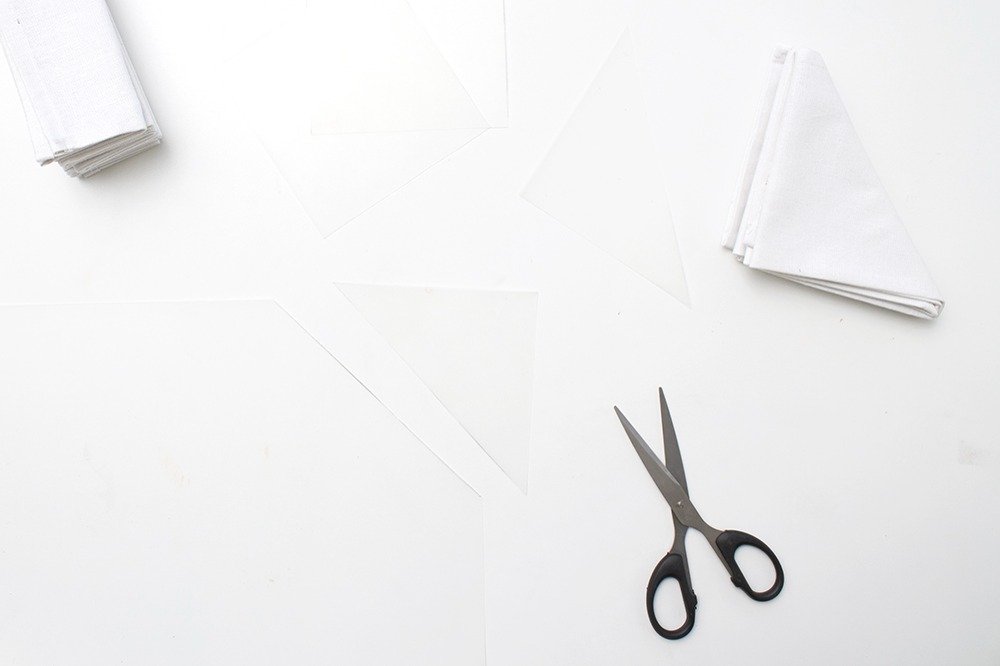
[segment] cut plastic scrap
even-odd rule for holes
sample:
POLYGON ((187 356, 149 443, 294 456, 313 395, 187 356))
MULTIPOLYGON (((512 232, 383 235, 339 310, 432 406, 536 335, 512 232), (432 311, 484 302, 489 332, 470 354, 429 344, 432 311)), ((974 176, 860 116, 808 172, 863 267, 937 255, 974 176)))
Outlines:
POLYGON ((414 12, 490 126, 496 128, 508 126, 508 81, 506 20, 504 0, 408 0, 414 12))
POLYGON ((5 617, 4 631, 18 636, 18 654, 30 663, 104 663, 108 654, 128 653, 138 636, 167 663, 326 663, 348 645, 354 658, 367 663, 481 663, 485 646, 482 501, 272 302, 221 302, 2 307, 0 317, 5 344, 0 347, 0 364, 11 387, 0 402, 0 500, 3 506, 4 546, 0 551, 5 603, 19 611, 5 617), (400 544, 405 544, 405 571, 400 571, 400 544), (385 640, 385 626, 394 626, 392 640, 385 640), (440 640, 441 627, 448 627, 448 641, 440 640), (399 585, 411 570, 420 574, 399 585), (50 641, 52 631, 66 640, 50 641))
POLYGON ((921 318, 936 318, 943 307, 943 300, 869 160, 821 56, 807 49, 778 47, 772 56, 764 97, 741 176, 735 204, 723 235, 723 242, 747 267, 765 271, 801 284, 921 318))
POLYGON ((486 291, 357 284, 337 284, 339 288, 491 458, 524 493, 527 489, 532 402, 535 328, 537 311, 537 294, 532 292, 486 291))
POLYGON ((525 199, 586 238, 682 302, 688 305, 688 292, 660 166, 656 154, 630 33, 626 29, 542 163, 521 194, 525 199))
POLYGON ((456 130, 444 132, 425 132, 325 135, 312 135, 302 132, 293 134, 278 126, 260 127, 259 137, 276 167, 322 235, 327 238, 348 223, 393 195, 415 179, 481 135, 486 130, 456 130))
POLYGON ((405 0, 367 0, 363 2, 312 2, 308 11, 309 56, 307 69, 311 70, 312 130, 315 134, 456 129, 487 129, 489 125, 466 89, 405 0))
POLYGON ((422 173, 471 141, 485 130, 464 130, 323 135, 313 135, 310 130, 310 95, 314 85, 309 68, 301 65, 308 57, 306 17, 304 13, 268 35, 262 43, 248 49, 230 62, 225 80, 234 117, 243 117, 262 144, 276 167, 323 236, 328 236, 350 221, 390 196, 422 173))

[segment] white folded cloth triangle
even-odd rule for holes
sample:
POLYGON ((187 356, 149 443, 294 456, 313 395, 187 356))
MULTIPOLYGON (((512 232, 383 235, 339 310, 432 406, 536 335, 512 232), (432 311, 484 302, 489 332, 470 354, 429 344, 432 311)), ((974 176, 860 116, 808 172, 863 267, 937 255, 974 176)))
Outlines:
POLYGON ((739 183, 739 189, 722 241, 746 265, 805 285, 922 318, 936 318, 944 303, 872 166, 820 55, 807 49, 778 47, 773 54, 764 96, 739 183))
POLYGON ((162 136, 111 15, 105 0, 0 0, 0 36, 23 106, 37 161, 42 165, 56 161, 72 176, 86 177, 158 144, 162 136))

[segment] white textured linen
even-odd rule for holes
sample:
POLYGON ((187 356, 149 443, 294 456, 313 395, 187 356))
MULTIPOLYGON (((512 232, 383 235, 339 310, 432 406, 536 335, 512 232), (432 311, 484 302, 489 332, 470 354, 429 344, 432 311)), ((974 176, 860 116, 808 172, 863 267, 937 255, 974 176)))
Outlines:
POLYGON ((871 164, 820 55, 807 49, 778 47, 773 54, 763 100, 740 180, 737 196, 722 241, 745 265, 812 287, 918 317, 936 318, 944 303, 871 164))
POLYGON ((42 164, 56 161, 72 176, 87 176, 160 143, 161 134, 107 6, 104 0, 0 0, 0 36, 24 109, 37 161, 42 164))

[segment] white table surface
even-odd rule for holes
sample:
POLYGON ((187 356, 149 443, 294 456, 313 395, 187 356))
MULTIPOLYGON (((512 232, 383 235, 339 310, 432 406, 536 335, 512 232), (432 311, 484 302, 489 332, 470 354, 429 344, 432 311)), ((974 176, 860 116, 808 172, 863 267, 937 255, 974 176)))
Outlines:
MULTIPOLYGON (((487 132, 325 240, 261 148, 211 92, 215 64, 233 56, 296 6, 274 1, 113 0, 110 4, 165 134, 163 146, 83 183, 34 164, 13 83, 0 84, 0 343, 0 466, 40 475, 0 495, 0 559, 38 579, 0 570, 0 661, 4 663, 272 663, 282 655, 298 663, 652 664, 673 663, 996 663, 1000 658, 1000 569, 995 565, 1000 509, 1000 332, 997 187, 1000 6, 992 2, 804 2, 791 0, 695 2, 512 0, 507 5, 511 128, 487 132), (331 389, 336 362, 275 322, 289 315, 367 386, 416 437, 385 425, 394 445, 426 446, 443 473, 371 475, 357 541, 341 542, 347 564, 369 561, 362 548, 390 549, 407 562, 406 531, 397 542, 374 536, 403 497, 455 503, 454 533, 440 542, 468 554, 455 568, 466 592, 434 595, 432 581, 414 570, 396 580, 401 607, 424 636, 378 624, 381 604, 359 605, 360 589, 318 600, 301 580, 282 595, 251 594, 238 576, 208 583, 221 597, 166 598, 141 592, 179 556, 172 548, 200 546, 181 540, 138 550, 150 561, 122 578, 138 590, 125 601, 106 595, 59 597, 75 571, 115 578, 115 565, 78 569, 80 529, 37 541, 37 554, 7 540, 50 518, 30 488, 58 488, 59 442, 73 443, 73 424, 86 423, 93 441, 143 436, 94 391, 133 384, 153 396, 167 389, 138 375, 147 364, 113 366, 87 359, 77 331, 151 335, 144 305, 107 312, 65 304, 276 300, 280 308, 241 314, 274 334, 274 352, 252 381, 280 383, 305 399, 331 389), (919 321, 747 271, 717 245, 772 47, 781 41, 822 52, 867 150, 947 302, 939 321, 919 321), (511 483, 333 287, 334 281, 538 291, 539 298, 528 494, 511 483), (682 304, 517 196, 626 26, 635 38, 692 304, 682 304), (663 385, 673 410, 693 498, 710 522, 755 533, 770 544, 784 563, 787 588, 772 604, 755 604, 736 591, 702 538, 688 536, 692 575, 699 601, 697 626, 687 639, 669 644, 652 633, 645 616, 644 593, 649 572, 671 542, 669 517, 610 410, 617 403, 651 439, 658 430, 656 388, 663 385), (246 603, 306 608, 354 619, 365 640, 347 641, 308 622, 276 622, 263 606, 243 626, 228 613, 246 603), (108 409, 106 419, 74 413, 67 387, 28 381, 40 365, 81 382, 81 409, 108 409), (134 623, 94 622, 96 634, 74 641, 85 615, 116 617, 126 609, 134 623), (23 606, 35 584, 45 587, 53 612, 23 606), (43 321, 68 337, 30 334, 30 321, 43 321), (423 607, 429 618, 475 618, 436 626, 420 618, 423 607), (329 372, 292 372, 313 362, 329 365, 329 372), (270 630, 270 649, 246 650, 270 630)), ((191 313, 147 351, 157 368, 202 348, 191 313)), ((227 463, 212 447, 239 447, 250 426, 219 432, 188 455, 198 470, 227 463)), ((267 432, 316 446, 341 413, 332 403, 328 419, 310 412, 317 426, 267 432)), ((235 368, 267 347, 259 330, 213 371, 235 368)), ((205 314, 210 340, 249 320, 205 314)), ((192 429, 163 417, 157 437, 182 441, 192 429)), ((302 402, 274 400, 276 421, 301 417, 302 402)), ((227 419, 252 410, 233 389, 227 419)), ((199 364, 186 363, 182 381, 200 383, 199 364)), ((88 541, 96 553, 119 535, 112 523, 106 540, 88 541)), ((434 551, 423 547, 416 562, 433 562, 434 551)), ((204 579, 177 576, 180 588, 204 579)))

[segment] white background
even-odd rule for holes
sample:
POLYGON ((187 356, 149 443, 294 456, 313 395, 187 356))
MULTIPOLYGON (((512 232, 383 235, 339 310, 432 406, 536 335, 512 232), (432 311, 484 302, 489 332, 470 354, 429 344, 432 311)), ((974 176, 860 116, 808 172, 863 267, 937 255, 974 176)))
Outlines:
MULTIPOLYGON (((487 132, 325 240, 216 85, 220 66, 289 15, 294 2, 114 1, 110 4, 166 137, 163 146, 82 184, 34 164, 13 83, 0 85, 0 303, 9 304, 274 299, 370 388, 421 441, 474 490, 453 500, 484 508, 480 547, 457 575, 482 574, 478 597, 436 596, 398 580, 402 608, 415 608, 414 589, 432 616, 446 618, 481 597, 481 622, 442 627, 425 635, 422 652, 393 651, 393 625, 379 626, 376 607, 362 633, 386 644, 338 641, 301 647, 302 627, 291 622, 274 636, 291 661, 351 663, 483 660, 494 664, 802 663, 995 663, 1000 657, 1000 571, 995 565, 1000 507, 998 242, 997 184, 1000 8, 993 2, 635 2, 527 0, 507 4, 511 128, 487 132), (946 299, 938 321, 918 321, 746 271, 718 245, 771 49, 778 41, 822 52, 874 164, 946 299), (509 481, 334 288, 335 281, 539 291, 528 494, 509 481), (691 300, 688 308, 517 196, 626 26, 635 39, 691 300), (670 542, 669 516, 610 410, 617 403, 651 441, 658 430, 656 387, 663 385, 674 414, 693 498, 709 522, 755 533, 771 545, 785 565, 786 589, 773 603, 756 604, 735 590, 703 539, 689 536, 692 577, 699 602, 697 626, 686 640, 668 644, 649 629, 643 601, 647 576, 670 542)), ((60 598, 54 582, 50 616, 37 612, 29 639, 0 630, 0 657, 10 663, 204 662, 229 658, 272 663, 279 650, 244 653, 197 622, 205 608, 172 606, 138 593, 128 607, 149 624, 197 631, 139 637, 112 625, 83 652, 73 640, 41 644, 78 626, 83 613, 105 614, 100 597, 60 598)), ((53 338, 2 327, 1 391, 0 466, 20 462, 43 477, 65 432, 59 429, 62 388, 22 390, 34 367, 13 358, 50 358, 53 338)), ((394 469, 384 491, 363 493, 373 535, 402 497, 442 496, 442 487, 394 469)), ((38 580, 73 579, 75 545, 54 540, 34 555, 38 580)), ((5 493, 0 508, 0 553, 13 552, 3 527, 47 516, 16 493, 5 493)), ((31 586, 1 573, 0 617, 15 618, 31 586)), ((178 557, 167 547, 143 550, 153 573, 178 557)), ((312 396, 333 380, 316 373, 290 389, 312 396)), ((54 308, 50 327, 74 331, 74 308, 54 308)), ((99 363, 82 363, 84 387, 108 383, 99 363)), ((255 379, 287 378, 289 370, 272 359, 255 379)), ((364 595, 329 597, 334 616, 364 595)), ((184 426, 163 418, 162 435, 184 440, 184 426)), ((358 541, 384 558, 391 541, 358 541)), ((291 403, 277 402, 275 419, 295 417, 291 403)), ((315 344, 301 336, 277 341, 293 346, 315 344)), ((408 550, 402 533, 396 551, 405 563, 408 550)), ((11 306, 2 321, 23 321, 11 306)), ((221 432, 205 452, 228 441, 221 432)))

